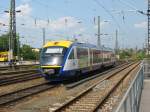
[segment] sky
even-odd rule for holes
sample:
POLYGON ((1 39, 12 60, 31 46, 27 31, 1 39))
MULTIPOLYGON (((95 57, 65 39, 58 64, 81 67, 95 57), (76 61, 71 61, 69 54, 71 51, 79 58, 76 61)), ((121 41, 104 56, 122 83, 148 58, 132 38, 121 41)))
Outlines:
MULTIPOLYGON (((93 44, 97 45, 97 19, 100 15, 100 24, 101 40, 101 44, 107 47, 114 48, 115 44, 115 33, 118 29, 118 36, 119 48, 136 48, 134 47, 142 48, 146 40, 147 36, 147 16, 137 13, 136 9, 138 10, 146 12, 147 8, 147 0, 88 0, 16 0, 16 10, 21 10, 21 13, 16 13, 17 32, 20 36, 21 44, 28 44, 32 46, 32 47, 41 48, 43 43, 42 38, 43 36, 42 29, 45 28, 46 34, 46 41, 55 40, 72 40, 75 38, 77 38, 79 42, 84 42, 93 44)), ((0 23, 8 25, 9 23, 9 14, 4 12, 5 10, 9 10, 10 4, 10 0, 0 0, 0 23)), ((9 30, 8 26, 4 26, 0 25, 0 35, 7 33, 9 30)))

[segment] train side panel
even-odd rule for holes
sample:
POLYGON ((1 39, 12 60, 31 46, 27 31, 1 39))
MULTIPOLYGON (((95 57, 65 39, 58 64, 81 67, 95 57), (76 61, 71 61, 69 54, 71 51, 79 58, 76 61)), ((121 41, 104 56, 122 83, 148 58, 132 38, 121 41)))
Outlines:
POLYGON ((4 52, 0 52, 0 62, 4 62, 8 61, 8 53, 10 52, 6 51, 4 52))
POLYGON ((69 76, 71 72, 71 76, 74 75, 78 74, 79 73, 84 73, 82 74, 89 72, 93 70, 96 70, 101 68, 103 63, 101 62, 103 62, 102 55, 102 51, 96 49, 96 48, 94 49, 86 47, 82 47, 77 46, 73 47, 68 55, 68 58, 67 58, 62 72, 63 75, 66 76, 65 74, 69 74, 67 75, 69 76))
MULTIPOLYGON (((88 44, 74 43, 69 45, 71 46, 69 48, 67 45, 67 50, 63 57, 62 63, 59 68, 59 69, 53 67, 54 70, 56 71, 55 69, 59 70, 55 76, 60 80, 63 80, 68 78, 77 77, 82 74, 82 75, 91 71, 97 70, 102 68, 104 65, 104 67, 111 66, 115 63, 114 53, 110 50, 100 49, 99 50, 96 46, 88 44)), ((45 74, 45 76, 49 76, 46 78, 49 80, 52 80, 48 77, 52 75, 50 74, 45 74)), ((54 42, 55 45, 58 44, 60 45, 59 42, 54 42)), ((45 72, 47 69, 49 68, 45 68, 45 72)), ((46 67, 45 64, 44 66, 46 67)), ((50 65, 53 66, 55 65, 50 65)), ((44 58, 43 60, 45 60, 44 58)), ((49 64, 48 66, 50 66, 49 64)), ((43 69, 44 71, 44 68, 43 69)))

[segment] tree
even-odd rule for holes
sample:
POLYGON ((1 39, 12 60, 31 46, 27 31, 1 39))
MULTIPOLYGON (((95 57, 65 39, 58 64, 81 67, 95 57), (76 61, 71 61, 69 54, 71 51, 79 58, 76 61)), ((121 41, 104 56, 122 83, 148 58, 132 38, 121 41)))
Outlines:
POLYGON ((137 59, 140 59, 141 60, 145 58, 146 57, 146 53, 142 50, 139 50, 137 54, 137 59))
POLYGON ((119 53, 120 59, 127 59, 140 60, 144 59, 146 56, 146 54, 144 50, 140 50, 134 49, 136 50, 132 49, 126 49, 124 50, 120 50, 119 53))
MULTIPOLYGON (((8 51, 9 49, 9 33, 5 34, 4 34, 0 36, 0 51, 8 51)), ((14 50, 13 48, 14 52, 15 57, 17 54, 17 50, 19 46, 18 47, 19 43, 18 45, 19 40, 19 36, 17 33, 16 37, 16 41, 15 38, 13 43, 16 45, 13 46, 14 50)))
POLYGON ((123 59, 131 57, 131 52, 128 51, 130 50, 123 50, 119 51, 120 60, 121 59, 123 59))
POLYGON ((22 56, 24 60, 35 60, 39 59, 39 52, 34 51, 32 50, 33 48, 31 46, 27 45, 24 44, 21 48, 21 58, 22 56))
POLYGON ((9 34, 4 34, 0 36, 0 51, 8 51, 9 47, 9 34))
MULTIPOLYGON (((28 45, 23 45, 20 49, 19 40, 19 36, 17 33, 16 38, 17 39, 15 44, 17 45, 14 45, 14 56, 18 55, 16 54, 20 55, 21 54, 21 58, 22 56, 24 60, 35 60, 39 59, 39 52, 34 51, 32 50, 33 48, 32 47, 28 45), (19 53, 20 50, 20 54, 19 53)), ((9 49, 9 34, 4 34, 0 36, 0 51, 8 51, 9 49)))

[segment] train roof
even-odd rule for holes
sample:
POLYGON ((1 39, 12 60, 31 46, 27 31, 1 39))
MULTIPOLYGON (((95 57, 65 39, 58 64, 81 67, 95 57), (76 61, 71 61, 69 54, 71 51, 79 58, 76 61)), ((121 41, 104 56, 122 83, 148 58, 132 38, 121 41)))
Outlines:
POLYGON ((93 48, 98 50, 109 51, 114 51, 110 48, 104 47, 105 46, 100 47, 100 48, 95 45, 87 43, 82 43, 76 42, 72 44, 78 46, 82 47, 86 47, 93 48))
POLYGON ((83 47, 96 48, 97 48, 97 46, 92 44, 86 43, 74 42, 73 45, 83 47))
POLYGON ((95 45, 87 43, 83 43, 70 41, 66 41, 62 40, 63 41, 51 41, 47 43, 42 47, 46 48, 44 47, 56 46, 60 46, 68 48, 71 46, 76 46, 85 47, 94 48, 100 50, 109 51, 113 51, 113 50, 109 48, 103 47, 100 48, 95 45))
POLYGON ((106 47, 101 48, 105 51, 113 51, 113 49, 106 47))
POLYGON ((43 46, 45 47, 56 46, 68 47, 67 48, 71 46, 73 42, 69 41, 51 41, 47 43, 43 46))

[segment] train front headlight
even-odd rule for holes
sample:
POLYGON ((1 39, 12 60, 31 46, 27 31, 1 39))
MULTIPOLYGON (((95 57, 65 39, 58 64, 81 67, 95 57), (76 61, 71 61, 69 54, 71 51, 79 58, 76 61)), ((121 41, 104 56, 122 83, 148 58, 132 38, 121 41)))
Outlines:
POLYGON ((58 63, 58 59, 56 58, 54 58, 52 62, 52 65, 57 65, 58 63))

